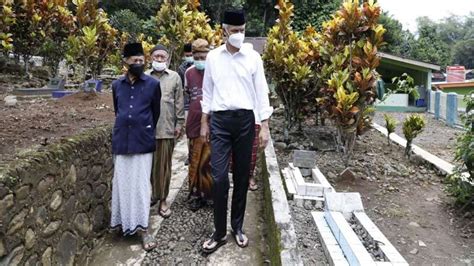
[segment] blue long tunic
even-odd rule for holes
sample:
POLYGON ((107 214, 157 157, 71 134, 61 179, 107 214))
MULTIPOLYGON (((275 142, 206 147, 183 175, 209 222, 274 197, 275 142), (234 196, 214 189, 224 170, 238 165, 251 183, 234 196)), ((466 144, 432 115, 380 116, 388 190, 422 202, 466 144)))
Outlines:
POLYGON ((132 85, 130 81, 125 75, 112 83, 112 88, 115 114, 116 115, 112 138, 112 150, 113 154, 121 155, 126 154, 137 154, 153 152, 155 149, 155 128, 160 115, 160 109, 161 91, 159 81, 143 73, 132 85))

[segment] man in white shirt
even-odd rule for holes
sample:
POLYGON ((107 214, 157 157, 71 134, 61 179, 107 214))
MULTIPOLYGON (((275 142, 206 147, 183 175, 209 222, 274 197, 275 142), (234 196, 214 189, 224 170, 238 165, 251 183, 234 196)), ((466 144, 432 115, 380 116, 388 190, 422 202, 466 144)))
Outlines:
POLYGON ((263 62, 259 54, 248 45, 243 45, 245 34, 245 16, 243 10, 225 11, 223 25, 224 33, 227 40, 225 44, 210 52, 207 57, 203 83, 203 94, 201 128, 201 137, 211 142, 211 162, 213 182, 214 216, 215 233, 202 245, 203 252, 210 254, 226 243, 227 206, 229 187, 228 171, 231 151, 233 155, 233 190, 231 214, 231 221, 232 233, 239 247, 247 247, 249 240, 242 230, 245 212, 248 187, 252 146, 255 133, 255 122, 261 122, 261 130, 259 134, 260 145, 261 149, 267 145, 269 138, 268 120, 274 110, 269 104, 268 94, 269 90, 264 73, 263 62))

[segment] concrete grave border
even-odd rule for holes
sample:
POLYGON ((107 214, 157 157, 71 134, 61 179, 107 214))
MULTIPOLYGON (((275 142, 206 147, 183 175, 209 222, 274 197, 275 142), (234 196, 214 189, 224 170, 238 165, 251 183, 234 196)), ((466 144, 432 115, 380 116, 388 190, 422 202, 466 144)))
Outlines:
POLYGON ((297 239, 295 229, 285 191, 275 151, 273 145, 273 141, 270 136, 269 142, 264 152, 265 154, 262 164, 265 163, 262 175, 264 182, 264 203, 265 218, 269 224, 268 225, 271 234, 269 239, 270 243, 270 251, 272 259, 272 264, 279 265, 303 265, 303 263, 297 247, 297 239))
POLYGON ((289 166, 283 169, 282 174, 283 174, 287 190, 291 198, 296 202, 298 206, 302 206, 306 200, 315 201, 319 204, 319 207, 322 207, 322 202, 324 202, 324 194, 329 192, 333 192, 335 191, 326 178, 322 173, 316 165, 312 170, 311 168, 312 177, 315 183, 310 183, 305 181, 298 167, 295 167, 293 163, 289 163, 289 166))
MULTIPOLYGON (((449 175, 453 174, 455 166, 452 164, 438 157, 423 149, 416 145, 412 144, 412 150, 415 154, 419 156, 424 160, 436 167, 436 168, 449 175)), ((392 141, 405 148, 407 143, 405 139, 394 133, 390 133, 390 138, 392 141)), ((385 136, 389 135, 388 134, 387 129, 384 127, 376 123, 372 123, 373 128, 374 128, 385 136)), ((474 186, 474 183, 468 181, 467 179, 469 175, 467 173, 463 173, 461 177, 465 183, 467 182, 474 186)))

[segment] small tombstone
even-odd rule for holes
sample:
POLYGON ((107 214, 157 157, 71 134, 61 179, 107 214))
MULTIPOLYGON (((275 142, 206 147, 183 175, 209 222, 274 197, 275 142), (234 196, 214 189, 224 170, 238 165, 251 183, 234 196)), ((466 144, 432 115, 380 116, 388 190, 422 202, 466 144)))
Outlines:
POLYGON ((65 82, 65 80, 60 78, 52 78, 47 85, 48 89, 57 90, 64 90, 65 82))
POLYGON ((15 106, 17 104, 17 100, 16 96, 13 96, 9 95, 11 96, 6 96, 4 99, 6 107, 7 106, 15 106))
POLYGON ((101 91, 102 83, 100 80, 86 80, 84 84, 84 91, 87 92, 99 92, 101 91))
POLYGON ((317 152, 313 151, 295 150, 293 153, 293 163, 295 167, 313 169, 316 165, 316 153, 317 152))
POLYGON ((364 208, 362 202, 360 194, 356 192, 346 193, 330 192, 324 193, 325 203, 325 211, 336 212, 342 212, 344 216, 347 220, 351 218, 353 212, 364 212, 364 208))
POLYGON ((303 177, 307 177, 312 175, 312 169, 306 168, 299 168, 301 173, 303 177))

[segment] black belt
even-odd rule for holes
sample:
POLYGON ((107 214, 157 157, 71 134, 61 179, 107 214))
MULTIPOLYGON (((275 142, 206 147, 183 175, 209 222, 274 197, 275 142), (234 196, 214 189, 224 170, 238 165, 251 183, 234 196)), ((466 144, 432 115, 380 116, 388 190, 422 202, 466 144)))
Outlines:
POLYGON ((217 111, 213 112, 213 114, 218 115, 228 116, 235 117, 240 117, 245 116, 251 114, 253 115, 253 111, 251 110, 241 109, 237 109, 239 110, 233 110, 217 111))

